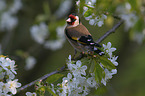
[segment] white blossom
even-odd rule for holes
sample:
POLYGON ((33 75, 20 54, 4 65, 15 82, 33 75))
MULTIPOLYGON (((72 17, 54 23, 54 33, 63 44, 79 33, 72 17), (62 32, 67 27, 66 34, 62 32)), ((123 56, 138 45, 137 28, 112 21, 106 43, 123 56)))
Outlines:
POLYGON ((90 25, 94 25, 95 23, 95 19, 90 19, 89 23, 90 25))
POLYGON ((15 61, 8 58, 2 57, 0 57, 0 65, 4 70, 8 72, 7 75, 9 72, 7 71, 10 71, 14 73, 15 74, 17 74, 15 70, 15 61))
POLYGON ((63 81, 67 81, 65 80, 69 81, 71 81, 69 80, 73 78, 72 77, 71 73, 68 73, 66 78, 65 76, 63 79, 63 81))
POLYGON ((7 81, 11 80, 15 78, 15 75, 9 70, 7 70, 6 73, 7 77, 8 75, 7 81))
POLYGON ((67 62, 71 63, 71 55, 69 55, 68 59, 69 61, 67 62))
POLYGON ((102 21, 100 21, 97 23, 98 27, 100 27, 105 23, 102 21))
POLYGON ((0 11, 4 10, 6 6, 6 4, 5 0, 0 0, 0 11))
POLYGON ((111 72, 107 69, 103 70, 105 71, 105 78, 103 80, 103 77, 101 83, 103 83, 106 87, 107 80, 111 79, 113 77, 111 76, 117 73, 117 70, 116 69, 112 69, 111 72))
MULTIPOLYGON (((138 44, 142 44, 142 43, 145 38, 145 34, 143 32, 145 31, 141 32, 134 32, 133 36, 133 40, 137 41, 138 44)), ((145 29, 144 28, 144 30, 145 30, 145 29)))
POLYGON ((46 47, 44 48, 50 49, 55 51, 56 50, 62 48, 63 44, 62 46, 63 41, 59 40, 49 40, 51 41, 46 41, 44 46, 46 47))
POLYGON ((94 7, 94 5, 96 2, 96 0, 85 0, 85 4, 86 4, 91 7, 94 7))
POLYGON ((13 14, 16 14, 18 11, 19 10, 22 8, 22 4, 21 0, 14 0, 14 2, 9 11, 10 12, 13 14))
POLYGON ((131 5, 127 2, 125 3, 125 7, 128 11, 129 10, 131 9, 131 5))
POLYGON ((10 91, 13 93, 11 94, 16 94, 17 90, 15 89, 21 86, 21 83, 17 82, 18 80, 19 79, 14 79, 16 80, 10 81, 12 80, 8 81, 8 83, 10 86, 10 91))
POLYGON ((15 63, 16 62, 12 61, 11 60, 10 69, 14 74, 18 74, 17 73, 15 70, 15 66, 16 68, 15 63))
POLYGON ((118 58, 118 56, 115 57, 115 56, 108 59, 116 66, 118 66, 118 62, 116 61, 118 58))
POLYGON ((52 50, 56 50, 62 48, 65 41, 65 37, 64 33, 65 25, 64 26, 60 26, 56 28, 57 36, 56 35, 57 39, 55 40, 47 40, 44 45, 44 47, 52 50))
POLYGON ((112 55, 112 51, 113 52, 117 49, 113 47, 111 49, 111 44, 112 46, 111 42, 108 42, 107 45, 103 44, 104 51, 106 51, 106 54, 107 52, 111 59, 112 55))
POLYGON ((77 0, 76 3, 77 6, 79 6, 80 2, 80 0, 77 0))
POLYGON ((0 67, 1 65, 4 70, 8 70, 8 67, 10 67, 10 70, 13 72, 15 73, 17 72, 13 69, 15 68, 10 66, 14 66, 13 65, 15 62, 14 61, 9 59, 10 58, 0 57, 0 67), (13 70, 14 71, 12 71, 12 70, 13 70))
POLYGON ((1 82, 0 83, 0 93, 2 93, 3 85, 5 83, 1 82))
POLYGON ((26 96, 37 96, 37 94, 35 92, 31 93, 32 92, 26 92, 26 96))
MULTIPOLYGON (((89 21, 90 26, 91 25, 94 25, 94 21, 92 24, 90 24, 92 21, 90 21, 92 19, 92 15, 91 15, 87 17, 84 18, 89 21)), ((95 21, 94 18, 93 20, 95 21)))
POLYGON ((51 89, 55 94, 56 92, 55 91, 54 84, 51 83, 51 89))
POLYGON ((87 83, 88 83, 90 87, 95 87, 97 83, 96 82, 94 77, 91 77, 87 79, 87 83))
POLYGON ((72 66, 72 70, 71 70, 74 76, 80 76, 82 73, 82 75, 86 75, 85 69, 86 71, 87 67, 86 65, 82 66, 80 65, 82 65, 81 61, 77 61, 76 64, 72 64, 71 68, 72 66))
POLYGON ((0 29, 3 30, 11 30, 17 25, 18 21, 16 17, 12 16, 13 15, 9 12, 4 12, 1 16, 0 29))
POLYGON ((10 85, 6 83, 2 83, 1 81, 3 93, 7 94, 10 90, 10 88, 9 90, 10 85))
POLYGON ((4 93, 0 93, 0 96, 11 96, 11 95, 4 93))
POLYGON ((0 80, 4 79, 5 73, 5 72, 0 71, 0 80))
POLYGON ((29 56, 26 58, 26 62, 25 69, 28 70, 32 69, 35 65, 37 61, 36 60, 33 56, 29 56))
POLYGON ((44 43, 46 38, 48 37, 49 33, 48 26, 43 22, 38 25, 35 25, 30 28, 31 35, 36 42, 40 44, 43 44, 44 43))
POLYGON ((113 69, 111 70, 112 74, 112 75, 117 74, 117 69, 113 69))

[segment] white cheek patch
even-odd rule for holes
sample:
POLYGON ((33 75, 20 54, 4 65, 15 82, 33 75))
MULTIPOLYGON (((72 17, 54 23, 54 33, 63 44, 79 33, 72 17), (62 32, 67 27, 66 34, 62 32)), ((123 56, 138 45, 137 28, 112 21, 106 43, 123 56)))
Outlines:
POLYGON ((69 18, 65 21, 70 22, 71 22, 71 19, 69 18))
POLYGON ((75 25, 79 25, 79 18, 80 17, 76 16, 76 20, 74 24, 75 25))
POLYGON ((80 17, 76 16, 76 22, 80 23, 79 22, 79 18, 80 17))

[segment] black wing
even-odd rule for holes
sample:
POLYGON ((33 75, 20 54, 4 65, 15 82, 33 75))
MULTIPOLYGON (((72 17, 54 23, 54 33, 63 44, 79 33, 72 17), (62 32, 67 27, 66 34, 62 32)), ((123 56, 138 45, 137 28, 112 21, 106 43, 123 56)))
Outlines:
POLYGON ((103 47, 97 43, 94 42, 92 36, 90 35, 86 35, 88 36, 81 36, 78 40, 78 42, 84 45, 88 45, 92 46, 103 47))

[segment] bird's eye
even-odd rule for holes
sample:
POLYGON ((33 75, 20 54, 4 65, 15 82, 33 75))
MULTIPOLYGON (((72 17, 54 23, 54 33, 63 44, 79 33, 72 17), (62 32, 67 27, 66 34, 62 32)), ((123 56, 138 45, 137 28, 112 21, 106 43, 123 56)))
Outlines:
POLYGON ((71 21, 74 22, 77 20, 73 18, 72 19, 71 17, 71 21))

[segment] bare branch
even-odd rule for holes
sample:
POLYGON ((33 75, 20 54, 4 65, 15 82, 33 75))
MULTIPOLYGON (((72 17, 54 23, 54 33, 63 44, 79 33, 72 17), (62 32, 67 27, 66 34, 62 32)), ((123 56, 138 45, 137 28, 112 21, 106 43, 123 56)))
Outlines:
POLYGON ((108 31, 101 37, 96 41, 96 43, 100 43, 102 41, 112 33, 116 31, 117 27, 118 29, 120 25, 123 24, 123 20, 120 20, 119 23, 116 24, 113 28, 108 31))
POLYGON ((43 76, 38 79, 31 82, 30 83, 23 86, 17 90, 19 92, 35 84, 36 82, 47 79, 48 77, 54 74, 61 72, 65 69, 65 66, 64 66, 59 69, 47 74, 43 76))

